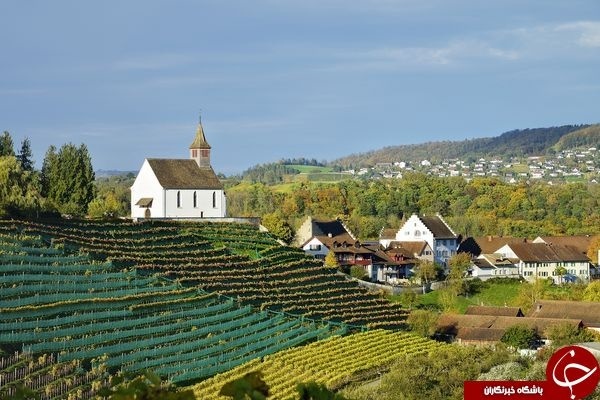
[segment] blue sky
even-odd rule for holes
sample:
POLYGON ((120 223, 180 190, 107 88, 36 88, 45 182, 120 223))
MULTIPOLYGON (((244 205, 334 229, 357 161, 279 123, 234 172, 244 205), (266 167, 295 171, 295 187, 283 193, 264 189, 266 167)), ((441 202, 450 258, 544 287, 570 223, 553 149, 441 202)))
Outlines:
POLYGON ((213 149, 213 167, 226 175, 285 157, 305 157, 330 160, 346 155, 392 145, 493 136, 512 129, 600 122, 600 2, 596 0, 488 0, 257 0, 173 1, 139 0, 121 1, 7 0, 0 2, 0 130, 9 130, 17 143, 26 136, 31 139, 38 169, 48 145, 68 142, 88 144, 96 169, 137 170, 145 157, 186 158, 201 108, 206 136, 213 149))

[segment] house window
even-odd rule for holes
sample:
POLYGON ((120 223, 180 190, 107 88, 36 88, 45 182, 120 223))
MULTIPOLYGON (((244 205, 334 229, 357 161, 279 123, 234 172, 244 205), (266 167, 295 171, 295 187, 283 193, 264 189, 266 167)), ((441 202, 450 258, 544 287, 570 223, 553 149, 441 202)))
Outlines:
POLYGON ((213 208, 216 208, 216 192, 213 192, 212 199, 212 204, 213 208))
POLYGON ((321 245, 319 244, 312 244, 309 246, 309 250, 313 251, 317 251, 321 250, 321 245))
POLYGON ((197 192, 194 192, 193 195, 193 207, 196 208, 197 208, 197 192))
POLYGON ((177 208, 181 208, 181 193, 179 190, 177 193, 177 208))

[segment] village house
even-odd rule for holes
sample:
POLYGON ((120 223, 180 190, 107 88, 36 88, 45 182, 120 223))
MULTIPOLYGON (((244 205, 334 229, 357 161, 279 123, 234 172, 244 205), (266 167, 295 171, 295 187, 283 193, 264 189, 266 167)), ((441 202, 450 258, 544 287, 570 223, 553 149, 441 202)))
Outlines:
POLYGON ((339 265, 343 267, 357 265, 363 267, 366 275, 374 282, 393 283, 407 275, 415 264, 408 262, 407 258, 394 258, 389 256, 380 248, 379 244, 361 243, 340 220, 319 220, 308 217, 302 225, 296 234, 295 243, 307 253, 323 261, 329 252, 333 252, 339 265))
POLYGON ((493 254, 480 254, 479 256, 472 260, 472 264, 469 271, 471 276, 479 278, 483 280, 496 277, 519 278, 520 276, 520 271, 513 261, 499 254, 495 253, 493 254))
POLYGON ((582 254, 574 248, 565 246, 542 243, 534 243, 527 242, 507 244, 495 252, 505 258, 514 260, 515 265, 518 267, 520 275, 528 280, 533 280, 536 278, 550 278, 557 284, 578 279, 585 281, 589 281, 590 277, 590 261, 585 254, 582 254), (566 275, 561 276, 558 272, 560 267, 566 269, 566 275))
POLYGON ((199 122, 195 137, 189 148, 190 159, 164 159, 146 158, 131 188, 131 215, 134 220, 161 218, 221 218, 226 216, 226 198, 223 185, 212 168, 210 162, 211 147, 206 140, 202 125, 199 122))
MULTIPOLYGON (((395 237, 395 241, 400 242, 425 242, 431 250, 434 262, 435 262, 446 268, 449 259, 456 254, 458 247, 458 237, 450 227, 439 214, 432 216, 420 216, 413 214, 396 233, 395 237)), ((389 246, 390 242, 383 241, 382 245, 386 246, 385 243, 389 246)))
POLYGON ((499 342, 508 328, 515 326, 524 326, 534 330, 543 342, 548 341, 548 333, 551 327, 562 325, 569 325, 577 329, 583 329, 584 325, 583 320, 576 318, 551 318, 523 317, 522 314, 512 315, 513 310, 509 310, 511 315, 502 315, 504 312, 497 312, 493 311, 491 315, 469 314, 442 314, 437 321, 436 336, 447 341, 455 341, 461 344, 473 344, 484 345, 493 344, 499 342))

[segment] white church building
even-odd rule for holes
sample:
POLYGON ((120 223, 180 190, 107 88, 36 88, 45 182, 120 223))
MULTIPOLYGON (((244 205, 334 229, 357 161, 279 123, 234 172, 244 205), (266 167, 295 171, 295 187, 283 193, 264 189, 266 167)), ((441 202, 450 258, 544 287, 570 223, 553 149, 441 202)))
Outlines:
POLYGON ((212 168, 210 162, 210 155, 211 147, 206 140, 202 125, 199 123, 194 140, 190 146, 190 159, 166 159, 146 158, 131 188, 131 216, 134 220, 158 218, 221 218, 226 216, 226 198, 223 185, 212 168))

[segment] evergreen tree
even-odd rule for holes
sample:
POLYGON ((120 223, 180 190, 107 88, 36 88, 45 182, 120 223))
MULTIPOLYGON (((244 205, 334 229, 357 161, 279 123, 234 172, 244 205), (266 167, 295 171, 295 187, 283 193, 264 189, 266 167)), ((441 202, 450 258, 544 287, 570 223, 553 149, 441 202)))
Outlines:
POLYGON ((33 165, 34 164, 33 160, 33 156, 29 139, 25 138, 22 142, 20 151, 17 157, 21 165, 21 170, 31 172, 34 170, 33 165))
POLYGON ((43 197, 49 198, 53 197, 51 192, 53 186, 51 181, 53 177, 57 177, 57 171, 58 161, 57 157, 56 148, 53 144, 48 149, 45 155, 41 171, 41 192, 43 197))
POLYGON ((4 131, 2 135, 1 137, 0 135, 0 156, 15 156, 13 141, 11 136, 9 132, 5 131, 4 131))
POLYGON ((87 213, 89 203, 94 199, 96 190, 94 183, 95 177, 89 153, 86 146, 82 144, 79 148, 70 143, 62 146, 57 154, 55 146, 51 146, 47 151, 42 168, 42 193, 53 202, 60 212, 70 214, 83 215, 87 213))

